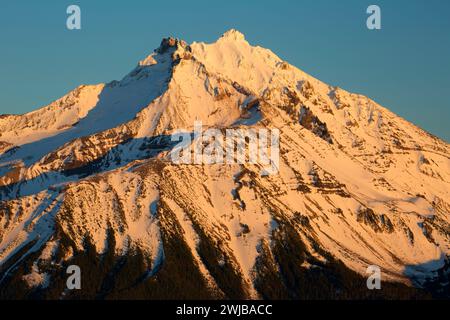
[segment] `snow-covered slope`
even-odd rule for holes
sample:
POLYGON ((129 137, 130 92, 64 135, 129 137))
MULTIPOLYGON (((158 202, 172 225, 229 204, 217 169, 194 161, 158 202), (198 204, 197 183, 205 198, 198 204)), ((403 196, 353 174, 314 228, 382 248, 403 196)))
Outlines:
MULTIPOLYGON (((305 298, 304 285, 312 274, 326 282, 312 281, 319 291, 336 285, 335 278, 362 281, 359 290, 367 290, 362 277, 369 265, 380 265, 385 281, 428 288, 430 282, 439 294, 445 289, 450 249, 450 146, 367 98, 321 82, 282 60, 269 50, 250 45, 239 31, 230 30, 213 44, 185 42, 169 38, 122 80, 103 85, 80 87, 47 107, 22 116, 1 116, 0 124, 0 285, 9 297, 39 292, 44 297, 74 297, 61 287, 61 271, 68 265, 77 263, 91 269, 92 288, 80 294, 86 297, 157 297, 305 298), (168 152, 173 146, 169 135, 178 129, 190 131, 198 119, 209 128, 276 128, 280 130, 280 173, 262 177, 259 165, 177 165, 170 162, 168 152), (160 288, 171 288, 172 296, 160 288)), ((331 297, 362 297, 358 290, 342 283, 333 288, 331 297)))

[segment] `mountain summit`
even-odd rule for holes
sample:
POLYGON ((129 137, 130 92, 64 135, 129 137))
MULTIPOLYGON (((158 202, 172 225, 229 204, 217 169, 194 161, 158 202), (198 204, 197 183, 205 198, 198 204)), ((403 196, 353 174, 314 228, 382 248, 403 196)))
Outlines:
POLYGON ((448 297, 450 240, 450 146, 367 98, 321 82, 279 58, 270 50, 250 45, 239 31, 230 30, 214 43, 188 43, 174 38, 163 39, 160 46, 121 80, 105 84, 81 86, 46 107, 27 114, 0 116, 0 298, 76 299, 132 298, 183 299, 218 298, 310 299, 448 297), (280 133, 280 162, 278 175, 265 176, 258 164, 174 164, 168 155, 175 145, 170 136, 177 131, 192 132, 196 121, 211 129, 278 129, 280 133), (75 264, 82 269, 82 291, 65 288, 67 267, 75 264), (366 285, 366 272, 373 264, 381 269, 382 290, 369 291, 366 285))
POLYGON ((221 40, 227 39, 237 41, 245 41, 245 37, 244 34, 243 34, 237 30, 233 29, 230 29, 230 30, 226 32, 222 35, 221 40))

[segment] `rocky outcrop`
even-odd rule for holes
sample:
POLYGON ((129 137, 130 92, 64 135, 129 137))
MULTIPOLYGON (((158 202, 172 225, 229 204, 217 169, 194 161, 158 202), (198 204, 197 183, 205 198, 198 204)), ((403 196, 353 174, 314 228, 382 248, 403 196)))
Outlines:
POLYGON ((302 106, 299 112, 299 123, 305 128, 313 133, 317 136, 331 144, 333 143, 333 141, 327 127, 326 123, 323 122, 316 116, 313 113, 308 107, 302 106))

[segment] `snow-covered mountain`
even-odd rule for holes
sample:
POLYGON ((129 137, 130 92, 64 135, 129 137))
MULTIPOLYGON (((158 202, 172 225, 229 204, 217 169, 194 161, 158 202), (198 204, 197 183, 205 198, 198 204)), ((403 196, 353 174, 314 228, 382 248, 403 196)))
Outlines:
POLYGON ((214 43, 187 43, 173 38, 164 39, 159 47, 122 80, 100 85, 81 86, 46 107, 24 115, 0 115, 0 297, 13 298, 291 298, 373 298, 449 296, 450 216, 450 146, 367 98, 321 82, 279 58, 270 50, 250 45, 239 31, 230 30, 214 43), (261 175, 260 166, 253 164, 178 165, 170 161, 169 152, 173 145, 169 136, 178 129, 192 130, 195 120, 210 128, 276 128, 280 130, 280 172, 275 175, 261 175), (65 287, 67 266, 76 264, 82 269, 82 289, 71 291, 65 287), (369 265, 378 265, 382 272, 382 291, 369 291, 366 286, 366 270, 369 265))

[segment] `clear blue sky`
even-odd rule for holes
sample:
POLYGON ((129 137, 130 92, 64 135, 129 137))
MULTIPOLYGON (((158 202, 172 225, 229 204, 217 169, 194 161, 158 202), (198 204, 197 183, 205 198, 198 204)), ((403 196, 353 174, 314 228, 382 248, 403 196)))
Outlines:
POLYGON ((85 0, 80 1, 50 0, 0 0, 0 113, 24 113, 47 104, 80 84, 91 84, 119 79, 134 67, 138 61, 158 46, 162 37, 172 35, 188 41, 213 41, 228 29, 235 28, 243 32, 251 43, 269 48, 286 60, 323 81, 370 97, 398 114, 450 142, 450 9, 450 1, 446 0, 345 0, 341 1, 329 0, 239 0, 181 0, 161 1, 137 0, 119 1, 85 0), (366 9, 371 4, 378 4, 382 10, 382 31, 370 31, 365 27, 366 9), (82 31, 68 31, 66 27, 66 7, 71 4, 78 4, 82 10, 82 31))

